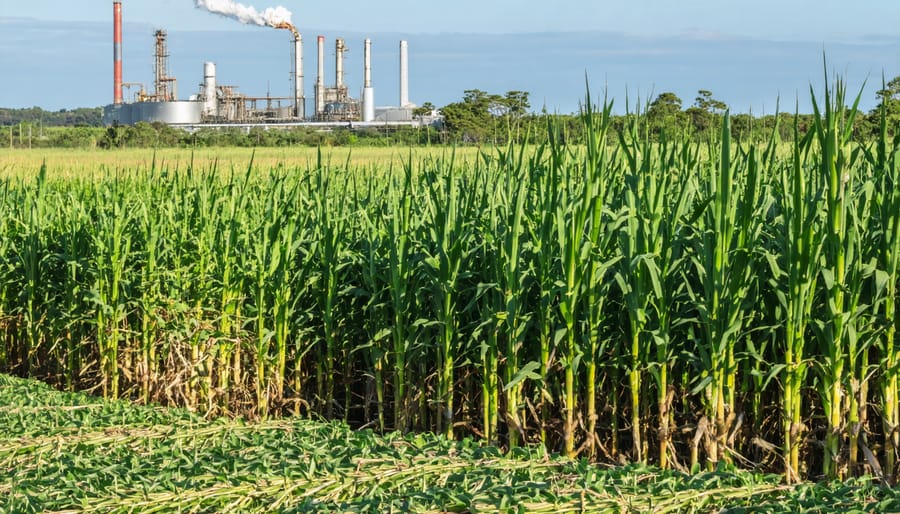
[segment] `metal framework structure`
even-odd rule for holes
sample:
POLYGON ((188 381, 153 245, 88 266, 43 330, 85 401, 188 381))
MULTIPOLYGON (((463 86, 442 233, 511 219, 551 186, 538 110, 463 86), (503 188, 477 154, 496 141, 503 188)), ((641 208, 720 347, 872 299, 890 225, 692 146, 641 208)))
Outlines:
POLYGON ((155 33, 155 64, 154 73, 155 77, 154 86, 154 95, 152 95, 151 101, 177 101, 177 81, 175 77, 169 76, 168 69, 168 64, 169 54, 167 44, 167 34, 165 30, 157 30, 155 33))

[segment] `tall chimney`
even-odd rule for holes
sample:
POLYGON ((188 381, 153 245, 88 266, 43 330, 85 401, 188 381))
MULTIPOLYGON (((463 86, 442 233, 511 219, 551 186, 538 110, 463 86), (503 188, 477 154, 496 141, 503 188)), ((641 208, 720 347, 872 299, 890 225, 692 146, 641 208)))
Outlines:
POLYGON ((371 88, 371 40, 367 38, 364 41, 364 88, 371 88))
POLYGON ((371 40, 367 38, 364 43, 364 78, 363 101, 363 122, 374 122, 374 90, 371 84, 371 40))
POLYGON ((343 85, 344 81, 343 58, 345 47, 344 41, 341 37, 336 40, 336 59, 335 64, 336 66, 335 71, 336 75, 335 80, 335 88, 340 89, 343 85))
POLYGON ((316 95, 316 114, 317 116, 324 112, 325 103, 324 98, 324 44, 325 40, 324 36, 319 35, 317 40, 318 50, 318 71, 315 95, 316 95))
POLYGON ((119 1, 113 1, 114 19, 114 103, 119 104, 123 103, 122 86, 123 81, 122 74, 122 42, 123 38, 122 21, 122 3, 119 1))
POLYGON ((404 40, 400 40, 400 103, 399 107, 406 107, 409 103, 409 86, 408 51, 408 42, 404 40))
POLYGON ((302 44, 302 35, 298 32, 294 32, 294 49, 295 55, 294 72, 295 70, 294 90, 295 116, 301 119, 305 118, 305 107, 304 84, 303 67, 302 44))

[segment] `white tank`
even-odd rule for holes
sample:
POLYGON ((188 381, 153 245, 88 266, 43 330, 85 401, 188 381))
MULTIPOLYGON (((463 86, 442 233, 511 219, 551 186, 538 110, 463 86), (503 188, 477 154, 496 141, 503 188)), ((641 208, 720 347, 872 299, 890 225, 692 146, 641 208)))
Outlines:
POLYGON ((201 102, 179 101, 171 102, 143 102, 131 104, 132 110, 132 123, 136 123, 142 121, 150 123, 155 122, 160 122, 168 124, 198 124, 201 120, 201 113, 203 104, 201 102))

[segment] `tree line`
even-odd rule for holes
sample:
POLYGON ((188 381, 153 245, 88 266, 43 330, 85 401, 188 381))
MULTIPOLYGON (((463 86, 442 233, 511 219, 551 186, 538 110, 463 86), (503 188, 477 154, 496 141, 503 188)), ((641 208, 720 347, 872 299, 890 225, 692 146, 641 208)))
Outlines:
POLYGON ((40 128, 24 123, 0 128, 0 148, 91 148, 106 149, 131 148, 248 147, 333 146, 379 146, 440 144, 442 140, 440 132, 433 128, 391 127, 387 130, 367 128, 360 130, 344 128, 325 131, 306 127, 283 129, 261 127, 245 128, 206 128, 191 132, 158 122, 152 123, 140 122, 134 125, 103 127, 48 127, 40 128))
MULTIPOLYGON (((190 132, 158 123, 139 123, 133 126, 102 127, 102 111, 98 108, 84 108, 51 112, 36 107, 25 109, 0 109, 0 148, 106 148, 263 146, 268 147, 297 146, 373 146, 451 144, 505 144, 509 142, 532 144, 546 143, 549 131, 543 130, 550 116, 561 130, 557 133, 569 143, 580 143, 583 139, 583 126, 577 114, 553 114, 544 109, 538 112, 532 110, 529 92, 516 90, 500 94, 472 89, 464 91, 462 99, 439 108, 427 101, 413 113, 424 116, 438 109, 444 117, 439 127, 323 130, 301 127, 288 129, 246 128, 206 129, 190 132)), ((632 117, 640 116, 652 140, 687 138, 702 141, 717 137, 717 122, 728 106, 708 90, 702 88, 689 106, 673 92, 663 92, 631 113, 611 116, 609 137, 614 138, 632 117)), ((730 114, 732 137, 739 140, 764 139, 777 127, 781 140, 788 141, 794 137, 793 122, 796 115, 800 135, 813 125, 813 115, 783 112, 769 115, 730 114)), ((876 135, 883 105, 891 137, 900 125, 900 75, 888 82, 876 93, 878 104, 869 112, 855 120, 854 135, 862 139, 876 135)))
MULTIPOLYGON (((545 109, 538 113, 530 111, 529 93, 520 91, 511 91, 502 96, 475 89, 465 91, 462 100, 448 105, 441 109, 445 119, 445 139, 457 143, 506 143, 511 137, 518 142, 543 143, 549 131, 541 130, 549 113, 545 109)), ((611 115, 609 137, 614 140, 632 117, 641 116, 652 140, 687 138, 701 141, 718 136, 719 119, 728 108, 727 104, 715 98, 712 91, 701 89, 691 104, 686 106, 684 101, 673 92, 664 92, 627 115, 611 115)), ((767 138, 776 127, 782 141, 793 140, 793 121, 796 116, 800 135, 813 125, 813 115, 789 112, 768 115, 730 114, 732 137, 742 140, 767 138)), ((876 135, 880 125, 881 107, 885 106, 887 125, 892 136, 900 124, 900 75, 885 84, 876 94, 878 102, 874 109, 855 119, 854 136, 867 139, 876 135)), ((562 127, 561 135, 575 142, 582 142, 582 125, 578 114, 553 116, 557 124, 562 127)))
POLYGON ((56 111, 47 111, 39 107, 34 107, 17 109, 9 108, 0 108, 0 126, 7 126, 24 124, 42 127, 102 127, 102 109, 98 107, 89 108, 63 109, 56 111))

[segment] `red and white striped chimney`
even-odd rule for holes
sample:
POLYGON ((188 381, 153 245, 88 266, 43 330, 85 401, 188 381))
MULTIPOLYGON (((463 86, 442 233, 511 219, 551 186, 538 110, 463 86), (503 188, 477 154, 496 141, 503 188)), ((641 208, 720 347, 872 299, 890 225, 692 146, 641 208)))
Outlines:
POLYGON ((122 75, 122 42, 123 38, 122 33, 122 3, 119 1, 113 1, 114 19, 114 104, 123 104, 122 85, 123 80, 122 75))

